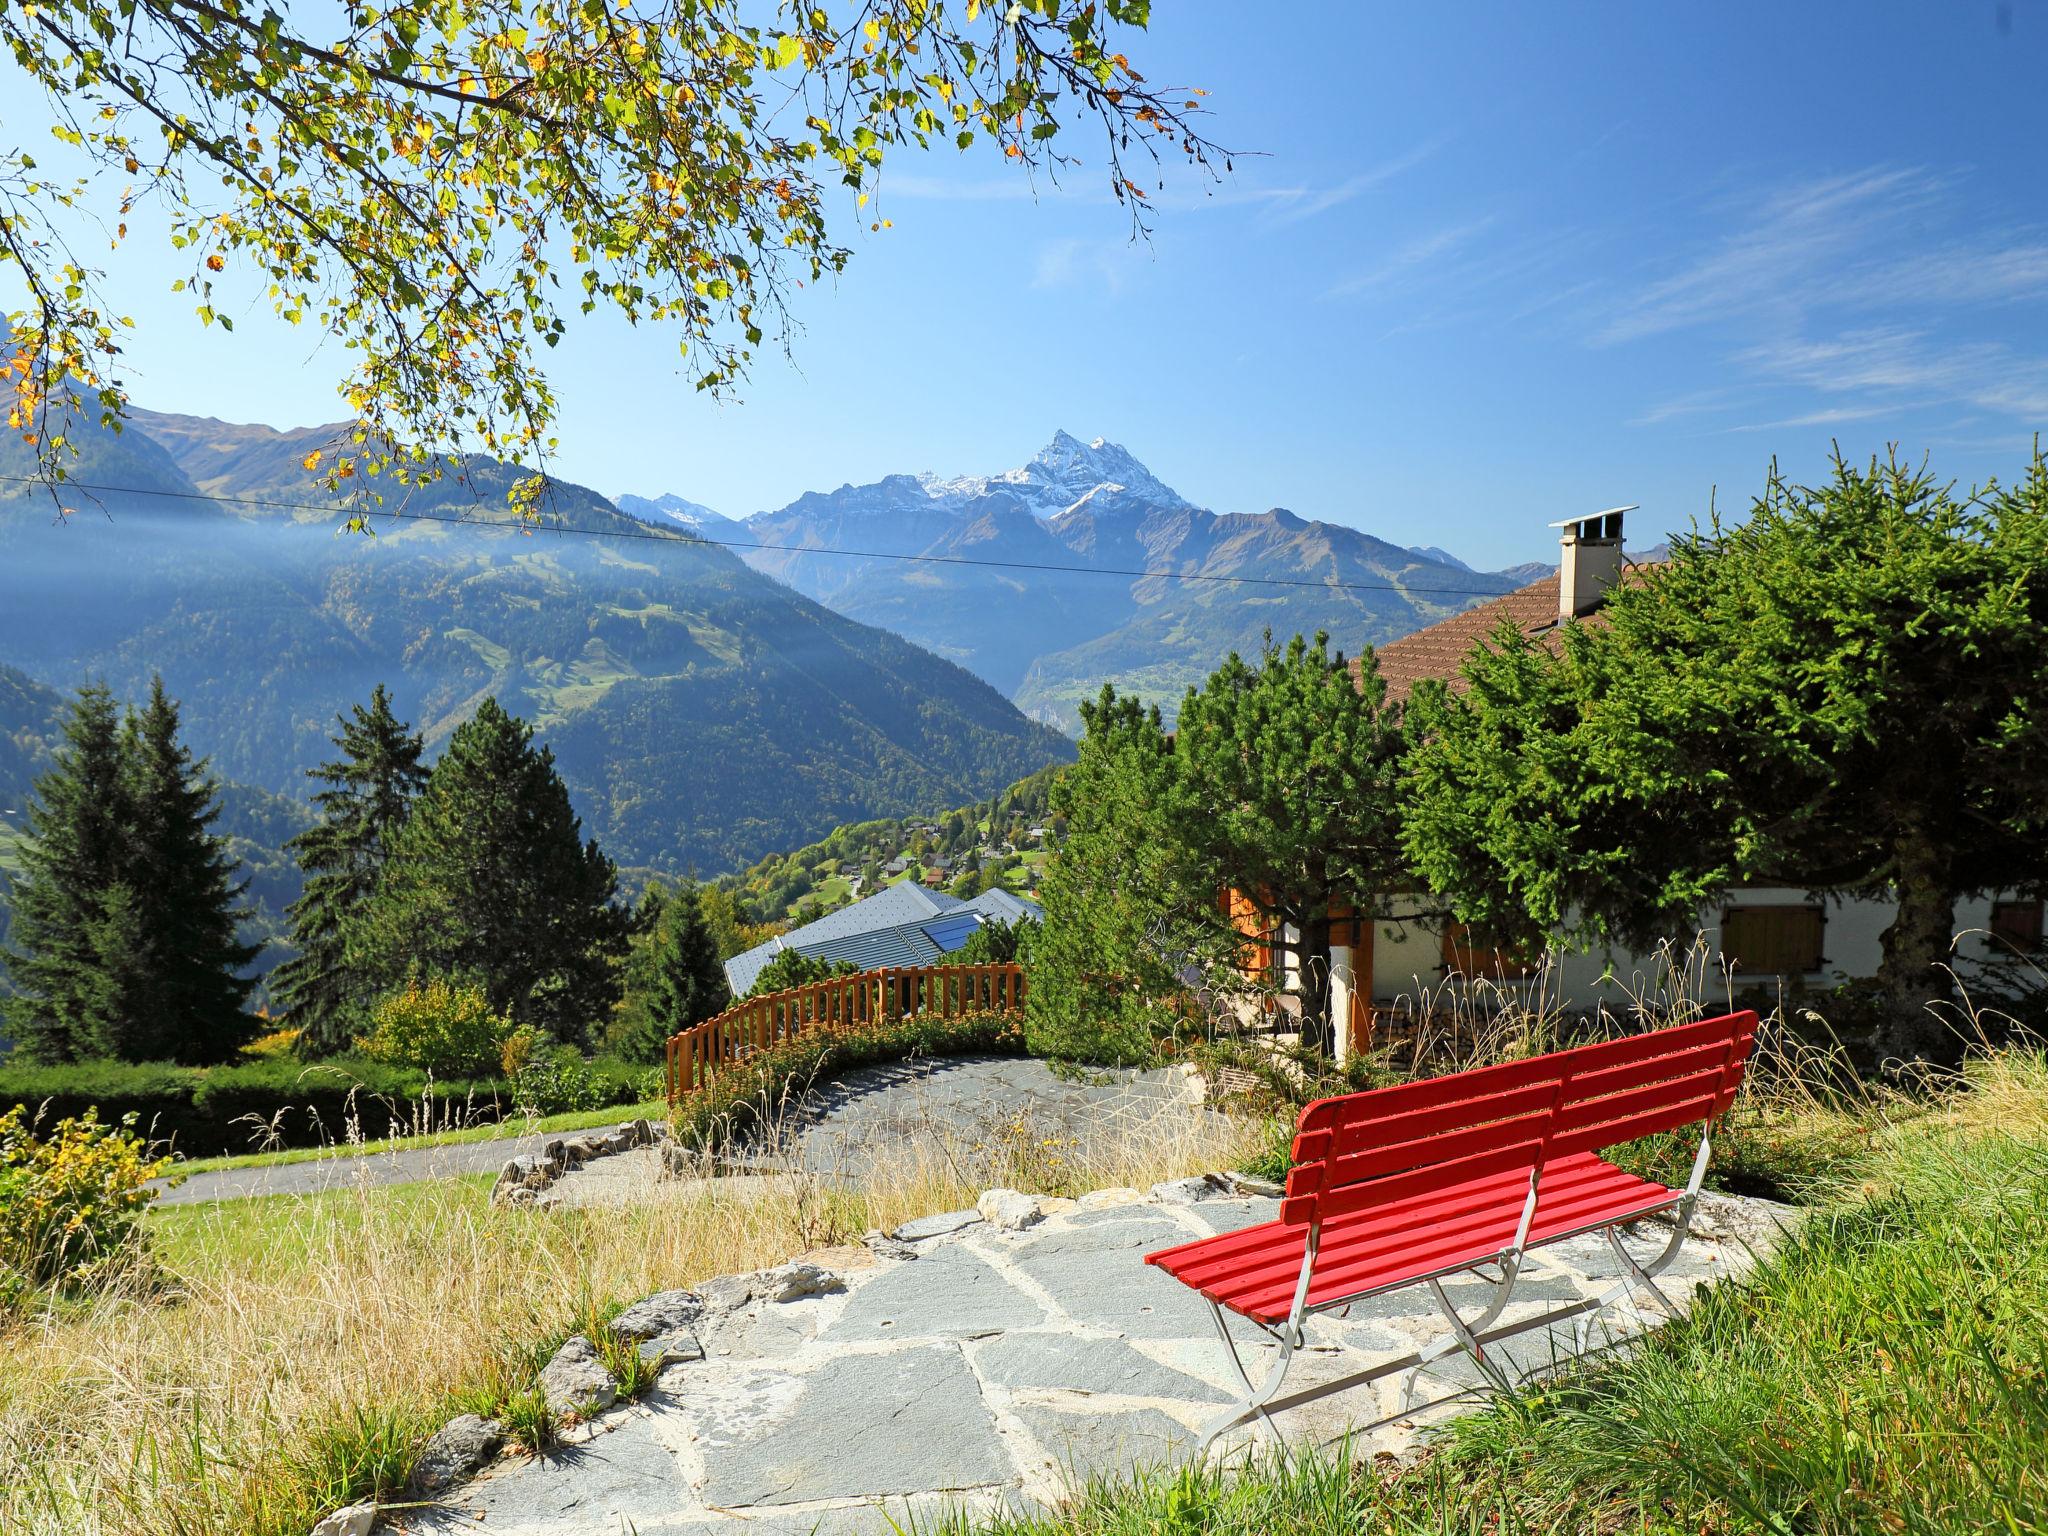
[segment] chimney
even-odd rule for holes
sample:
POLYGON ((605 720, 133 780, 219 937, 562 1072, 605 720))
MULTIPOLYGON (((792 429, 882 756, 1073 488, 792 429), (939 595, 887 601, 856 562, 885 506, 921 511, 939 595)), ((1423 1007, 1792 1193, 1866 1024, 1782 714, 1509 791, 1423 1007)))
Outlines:
POLYGON ((1561 559, 1559 573, 1559 619, 1561 623, 1592 612, 1600 606, 1608 589, 1619 580, 1623 564, 1623 525, 1625 512, 1638 509, 1633 505, 1611 509, 1585 518, 1550 524, 1561 530, 1561 559))

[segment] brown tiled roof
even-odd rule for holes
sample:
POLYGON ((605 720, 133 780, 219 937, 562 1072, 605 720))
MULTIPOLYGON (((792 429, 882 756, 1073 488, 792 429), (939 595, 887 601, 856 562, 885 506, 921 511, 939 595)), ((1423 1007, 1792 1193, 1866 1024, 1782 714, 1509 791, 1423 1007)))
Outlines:
MULTIPOLYGON (((1444 679, 1456 690, 1465 686, 1458 670, 1475 645, 1488 639, 1506 619, 1537 642, 1555 648, 1559 631, 1557 574, 1552 575, 1375 649, 1378 665, 1390 702, 1405 702, 1416 683, 1428 678, 1444 679)), ((1639 581, 1651 566, 1631 564, 1624 567, 1622 581, 1639 581)), ((1597 609, 1580 617, 1579 623, 1600 623, 1603 617, 1597 609)), ((1353 680, 1360 678, 1360 661, 1352 660, 1353 680)))

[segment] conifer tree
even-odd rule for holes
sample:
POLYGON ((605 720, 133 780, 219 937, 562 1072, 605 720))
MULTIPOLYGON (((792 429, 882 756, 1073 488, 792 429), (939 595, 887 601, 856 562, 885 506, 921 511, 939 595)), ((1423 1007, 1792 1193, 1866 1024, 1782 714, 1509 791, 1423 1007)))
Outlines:
POLYGON ((286 844, 306 876, 302 895, 289 911, 291 941, 299 952, 273 972, 271 987, 299 1034, 300 1055, 323 1055, 342 1049, 370 995, 367 979, 347 959, 348 932, 365 911, 415 796, 427 779, 420 737, 394 716, 386 688, 379 683, 368 702, 337 718, 340 733, 330 738, 341 755, 307 772, 324 787, 312 797, 321 820, 286 844))
POLYGON ((119 722, 111 695, 101 686, 83 688, 73 708, 56 766, 37 783, 7 965, 20 994, 8 1006, 12 1033, 29 1059, 60 1063, 103 1056, 199 1063, 224 1059, 246 1038, 251 1022, 242 1009, 254 982, 240 975, 259 951, 237 938, 242 890, 225 840, 209 830, 218 816, 217 784, 179 741, 179 713, 157 678, 147 708, 119 722))
POLYGON ((237 932, 247 910, 239 904, 246 887, 225 839, 211 830, 220 815, 218 782, 179 740, 179 708, 155 676, 146 708, 129 717, 123 732, 134 819, 127 876, 134 900, 134 921, 150 950, 146 997, 136 998, 112 1053, 129 1060, 169 1059, 194 1065, 228 1059, 250 1035, 252 1020, 243 1009, 255 980, 241 974, 257 957, 262 946, 241 941, 237 932))
POLYGON ((544 1029, 563 1042, 583 1044, 593 1021, 608 1016, 619 995, 619 970, 634 919, 618 898, 615 867, 593 841, 586 841, 548 748, 534 746, 532 729, 488 696, 472 719, 457 728, 399 832, 377 888, 349 945, 349 959, 381 988, 396 986, 413 964, 430 974, 472 976, 485 987, 493 1010, 544 1029))
POLYGON ((104 1053, 107 998, 101 985, 98 944, 106 894, 125 868, 130 820, 118 711, 104 685, 81 687, 64 726, 64 743, 52 768, 37 780, 27 819, 29 836, 18 848, 22 871, 15 881, 7 967, 17 993, 6 1005, 10 1032, 24 1059, 56 1064, 104 1053))
POLYGON ((687 885, 667 903, 656 937, 649 1017, 663 1040, 720 1012, 730 1000, 730 991, 716 942, 702 910, 696 886, 687 885))

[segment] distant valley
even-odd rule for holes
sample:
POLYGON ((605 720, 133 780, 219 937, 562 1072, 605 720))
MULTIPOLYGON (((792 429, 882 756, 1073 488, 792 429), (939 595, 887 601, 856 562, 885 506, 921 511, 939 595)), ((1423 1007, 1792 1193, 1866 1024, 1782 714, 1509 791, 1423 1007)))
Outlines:
POLYGON ((1118 444, 1059 433, 1026 465, 1004 473, 948 479, 911 473, 804 495, 786 507, 736 520, 672 495, 616 499, 632 515, 709 537, 765 547, 738 550, 744 561, 848 617, 889 629, 975 672, 1036 720, 1077 731, 1077 704, 1111 681, 1173 711, 1187 687, 1202 681, 1231 649, 1254 649, 1268 628, 1278 637, 1323 629, 1347 653, 1395 638, 1534 579, 1548 567, 1479 573, 1437 547, 1404 548, 1349 526, 1304 520, 1280 508, 1257 514, 1218 514, 1190 503, 1118 444), (851 558, 828 550, 852 550, 899 559, 851 558))
MULTIPOLYGON (((509 468, 478 460, 457 477, 390 497, 406 516, 373 515, 374 537, 342 533, 336 505, 303 460, 337 439, 334 427, 290 431, 142 412, 124 433, 91 436, 72 472, 84 487, 63 492, 71 515, 59 520, 47 490, 10 483, 0 498, 0 663, 18 668, 8 750, 0 753, 0 795, 17 811, 44 742, 49 700, 94 677, 135 699, 157 670, 184 707, 188 739, 228 782, 303 801, 306 769, 327 757, 334 715, 382 681, 434 749, 487 693, 534 721, 558 762, 589 833, 626 867, 714 874, 806 842, 845 822, 972 802, 1074 752, 1070 740, 1025 717, 985 681, 895 635, 860 626, 677 529, 664 535, 580 486, 554 485, 543 532, 511 526, 504 509, 509 468)), ((17 438, 0 447, 0 474, 32 472, 17 438)))

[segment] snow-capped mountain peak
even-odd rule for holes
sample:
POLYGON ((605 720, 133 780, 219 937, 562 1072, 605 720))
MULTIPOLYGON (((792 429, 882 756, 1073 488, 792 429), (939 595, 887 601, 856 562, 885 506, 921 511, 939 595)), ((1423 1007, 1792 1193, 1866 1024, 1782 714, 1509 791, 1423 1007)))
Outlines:
POLYGON ((1168 506, 1190 506, 1123 447, 1099 437, 1085 443, 1061 429, 1026 465, 993 475, 945 478, 923 473, 917 480, 934 500, 960 502, 1000 490, 1014 495, 1041 518, 1070 508, 1099 491, 1114 488, 1145 501, 1168 506))

